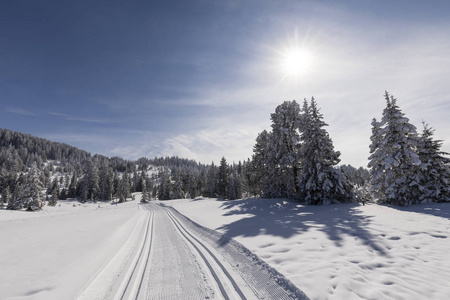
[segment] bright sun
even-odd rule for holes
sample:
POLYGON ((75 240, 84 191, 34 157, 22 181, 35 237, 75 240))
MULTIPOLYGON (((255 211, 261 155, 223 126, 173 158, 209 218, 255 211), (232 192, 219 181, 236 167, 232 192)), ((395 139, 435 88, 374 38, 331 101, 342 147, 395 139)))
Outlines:
POLYGON ((288 76, 297 76, 304 75, 308 70, 312 62, 312 57, 309 52, 303 49, 289 49, 284 52, 282 56, 282 66, 284 73, 288 76))

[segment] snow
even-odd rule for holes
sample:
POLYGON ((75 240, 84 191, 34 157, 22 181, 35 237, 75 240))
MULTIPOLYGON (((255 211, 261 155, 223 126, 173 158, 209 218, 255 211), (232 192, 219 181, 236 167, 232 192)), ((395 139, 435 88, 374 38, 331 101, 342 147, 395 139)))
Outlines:
POLYGON ((102 266, 109 260, 126 240, 133 229, 138 218, 134 218, 139 212, 136 201, 130 202, 116 206, 109 203, 95 203, 80 204, 75 201, 59 201, 56 207, 44 206, 43 211, 35 212, 0 210, 0 275, 0 299, 74 299, 77 295, 102 266))
POLYGON ((219 201, 215 199, 197 199, 164 201, 166 205, 172 206, 199 224, 219 231, 235 239, 283 274, 313 299, 450 299, 450 286, 447 281, 450 276, 450 261, 447 256, 450 251, 450 203, 436 204, 438 203, 424 204, 403 208, 375 205, 360 206, 355 204, 342 204, 323 206, 306 206, 280 199, 252 199, 233 201, 219 201))
MULTIPOLYGON (((432 203, 400 208, 396 207, 373 205, 340 204, 324 206, 305 206, 281 199, 254 199, 227 201, 200 198, 192 200, 174 200, 161 202, 176 209, 201 225, 217 230, 238 241, 284 275, 312 299, 450 299, 450 259, 450 203, 432 203)), ((113 257, 127 257, 124 245, 139 236, 136 228, 142 227, 144 211, 138 207, 139 194, 136 200, 117 205, 102 202, 81 204, 75 201, 59 201, 56 207, 44 206, 43 211, 35 212, 0 210, 0 299, 74 299, 92 283, 101 270, 115 272, 116 266, 110 266, 113 257)))

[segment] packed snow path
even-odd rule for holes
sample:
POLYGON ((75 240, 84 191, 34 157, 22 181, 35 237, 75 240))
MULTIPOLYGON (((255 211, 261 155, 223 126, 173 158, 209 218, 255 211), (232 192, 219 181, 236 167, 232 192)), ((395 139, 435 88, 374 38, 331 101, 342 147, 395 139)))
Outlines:
POLYGON ((139 206, 143 211, 130 237, 117 254, 99 271, 79 297, 79 299, 282 299, 307 299, 305 295, 282 276, 265 264, 239 244, 213 231, 193 223, 185 217, 172 209, 152 203, 139 206))

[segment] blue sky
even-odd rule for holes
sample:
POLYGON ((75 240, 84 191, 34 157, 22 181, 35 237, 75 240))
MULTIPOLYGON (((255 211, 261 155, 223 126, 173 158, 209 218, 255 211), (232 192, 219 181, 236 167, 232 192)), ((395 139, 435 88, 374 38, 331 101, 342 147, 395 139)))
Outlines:
POLYGON ((450 128, 448 118, 450 110, 450 1, 281 1, 253 0, 209 1, 205 0, 165 1, 6 1, 0 1, 0 127, 23 132, 76 146, 90 152, 133 159, 146 156, 176 155, 207 163, 225 156, 229 162, 250 158, 256 135, 264 129, 270 129, 270 115, 282 101, 315 97, 329 126, 328 130, 337 150, 342 152, 342 163, 365 167, 368 154, 371 118, 380 118, 385 104, 383 94, 386 89, 397 98, 399 105, 410 121, 420 129, 422 118, 436 129, 436 138, 445 139, 444 150, 450 151, 450 128), (309 66, 301 75, 289 75, 280 65, 286 51, 297 46, 307 51, 311 58, 309 66))

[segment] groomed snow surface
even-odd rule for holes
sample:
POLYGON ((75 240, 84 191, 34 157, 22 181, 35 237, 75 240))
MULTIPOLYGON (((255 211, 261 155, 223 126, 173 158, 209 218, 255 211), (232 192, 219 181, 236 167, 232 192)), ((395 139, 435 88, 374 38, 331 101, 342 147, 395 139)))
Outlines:
POLYGON ((201 225, 217 230, 238 241, 284 275, 312 299, 450 299, 450 204, 422 204, 404 208, 373 205, 362 206, 355 204, 349 204, 322 206, 305 206, 281 199, 255 199, 232 201, 218 201, 214 199, 198 199, 194 200, 176 200, 165 202, 201 225))
MULTIPOLYGON (((231 240, 206 228, 214 229, 236 240, 284 275, 311 299, 450 299, 450 219, 450 204, 428 204, 402 208, 372 205, 361 206, 354 204, 319 206, 305 206, 281 199, 254 199, 231 201, 205 199, 161 201, 162 207, 156 204, 138 205, 138 199, 116 206, 109 203, 83 204, 73 201, 60 201, 56 207, 45 206, 41 212, 23 212, 0 210, 0 299, 102 299, 105 295, 120 294, 126 299, 133 292, 142 298, 146 289, 152 290, 153 296, 147 292, 147 297, 160 297, 165 287, 164 280, 177 281, 169 269, 166 279, 157 270, 166 267, 155 257, 165 255, 174 257, 171 263, 185 272, 198 274, 191 278, 201 277, 204 281, 196 281, 191 292, 214 298, 219 294, 206 266, 216 264, 212 256, 203 261, 200 256, 214 255, 223 266, 230 262, 234 268, 226 267, 234 280, 242 280, 236 274, 253 266, 243 266, 246 260, 235 253, 248 251, 231 240), (158 248, 163 239, 178 246, 183 239, 183 247, 158 248), (178 265, 174 248, 184 249, 185 258, 178 265), (170 206, 202 226, 195 226, 182 216, 163 206, 170 206), (146 269, 151 266, 159 265, 157 269, 146 269), (203 254, 197 253, 196 246, 203 254)), ((263 275, 257 270, 251 270, 250 275, 241 276, 247 281, 258 280, 263 275)), ((226 278, 219 266, 212 266, 219 277, 226 278)), ((231 291, 232 283, 224 283, 224 290, 231 291)), ((255 289, 259 283, 255 282, 249 289, 255 289)))
POLYGON ((243 246, 219 233, 194 223, 173 209, 155 202, 141 205, 137 200, 115 206, 110 204, 98 205, 93 203, 80 205, 64 201, 55 208, 47 208, 42 212, 19 212, 3 211, 3 227, 5 234, 0 241, 3 246, 0 285, 0 299, 75 299, 86 300, 109 299, 269 299, 287 300, 308 298, 301 291, 275 270, 260 260, 243 246))

